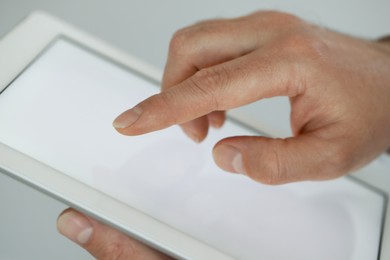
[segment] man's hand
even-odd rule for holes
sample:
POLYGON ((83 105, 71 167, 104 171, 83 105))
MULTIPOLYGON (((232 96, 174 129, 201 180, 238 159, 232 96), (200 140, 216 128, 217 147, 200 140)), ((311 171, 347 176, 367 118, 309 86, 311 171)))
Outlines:
POLYGON ((165 128, 174 124, 180 124, 187 135, 196 141, 204 139, 210 126, 220 127, 225 119, 224 111, 266 98, 277 96, 289 96, 291 103, 291 125, 294 136, 286 139, 272 139, 261 137, 233 137, 220 141, 215 147, 213 152, 217 165, 228 171, 246 174, 255 180, 269 184, 277 184, 305 180, 320 180, 338 177, 367 163, 390 146, 390 46, 384 43, 353 38, 311 25, 292 15, 275 12, 259 12, 237 19, 206 21, 184 29, 176 33, 172 40, 163 80, 162 92, 147 99, 122 114, 113 123, 119 132, 126 135, 137 135, 165 128))
POLYGON ((59 232, 81 246, 94 256, 96 259, 109 260, 167 260, 171 258, 125 235, 120 232, 78 212, 72 209, 67 209, 58 217, 57 226, 59 232))
MULTIPOLYGON (((225 119, 225 110, 273 96, 289 96, 291 103, 291 125, 294 137, 285 139, 272 139, 261 137, 232 137, 221 141, 214 147, 214 157, 219 166, 229 171, 247 174, 255 180, 270 184, 277 184, 302 180, 315 180, 335 178, 366 163, 390 146, 390 45, 384 41, 376 42, 352 38, 311 25, 291 15, 274 12, 259 12, 249 16, 230 20, 219 20, 203 22, 179 31, 173 38, 164 75, 162 92, 145 100, 132 109, 119 116, 114 123, 118 131, 126 135, 137 135, 165 128, 174 124, 180 124, 187 135, 198 142, 206 137, 209 126, 220 127, 225 119)), ((58 228, 60 232, 87 250, 98 259, 169 259, 168 257, 88 217, 70 209, 62 213, 58 221, 58 228)))

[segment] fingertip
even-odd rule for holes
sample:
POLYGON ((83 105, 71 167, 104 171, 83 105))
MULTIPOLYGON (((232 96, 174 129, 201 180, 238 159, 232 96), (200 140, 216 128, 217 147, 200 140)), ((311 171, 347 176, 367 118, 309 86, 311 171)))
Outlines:
POLYGON ((118 130, 120 132, 123 130, 121 129, 125 129, 131 126, 138 120, 142 113, 142 109, 141 108, 136 106, 136 107, 133 108, 126 111, 121 114, 114 120, 112 124, 114 128, 118 130))
POLYGON ((197 131, 195 131, 191 128, 187 127, 182 127, 183 132, 185 133, 187 137, 188 137, 196 143, 200 143, 204 138, 201 139, 201 138, 197 131))
POLYGON ((133 132, 128 130, 130 129, 124 128, 116 128, 114 127, 115 130, 120 134, 126 136, 132 136, 136 134, 131 133, 133 132))
POLYGON ((211 126, 214 128, 218 129, 222 127, 226 119, 226 116, 224 111, 214 111, 207 116, 210 127, 211 126))
POLYGON ((72 209, 67 209, 60 214, 57 220, 57 228, 60 233, 69 239, 76 243, 81 245, 86 244, 89 240, 93 232, 92 223, 88 219, 88 218, 84 216, 80 213, 72 209))
POLYGON ((209 124, 208 123, 207 117, 204 116, 185 123, 180 125, 184 133, 191 139, 195 142, 198 143, 202 142, 206 137, 208 133, 209 124))
POLYGON ((227 171, 235 173, 245 174, 246 172, 243 161, 243 157, 241 151, 237 147, 227 144, 218 144, 214 147, 213 151, 213 155, 214 159, 218 166, 227 171))

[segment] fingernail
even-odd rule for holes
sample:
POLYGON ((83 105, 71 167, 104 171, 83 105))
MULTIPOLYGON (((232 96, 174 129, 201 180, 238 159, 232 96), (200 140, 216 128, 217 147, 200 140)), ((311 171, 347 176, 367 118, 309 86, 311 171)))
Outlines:
POLYGON ((190 129, 184 128, 182 128, 183 132, 191 139, 195 142, 198 143, 200 143, 200 139, 196 133, 190 129))
POLYGON ((92 234, 93 230, 92 226, 89 220, 85 217, 78 213, 73 211, 69 211, 62 214, 59 218, 57 222, 57 227, 59 232, 66 237, 78 244, 83 244, 87 243, 90 238, 92 234))
POLYGON ((121 129, 129 127, 137 121, 140 116, 142 112, 141 108, 137 107, 135 107, 131 109, 127 111, 126 111, 117 117, 113 122, 113 124, 114 128, 121 129))
POLYGON ((213 151, 214 158, 218 165, 219 165, 224 169, 228 171, 238 173, 245 174, 245 171, 242 158, 242 155, 238 149, 230 145, 221 144, 216 147, 213 151))

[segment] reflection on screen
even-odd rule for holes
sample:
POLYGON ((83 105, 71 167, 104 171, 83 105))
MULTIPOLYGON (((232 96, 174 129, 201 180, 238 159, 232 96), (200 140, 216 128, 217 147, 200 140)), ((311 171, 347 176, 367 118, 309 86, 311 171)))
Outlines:
POLYGON ((0 95, 0 142, 24 153, 86 184, 96 188, 218 249, 239 259, 330 259, 334 260, 359 259, 376 259, 380 237, 382 206, 383 198, 374 192, 346 178, 325 182, 308 182, 272 187, 253 182, 244 176, 225 173, 214 165, 211 154, 212 146, 223 137, 237 135, 254 135, 248 130, 229 121, 222 130, 212 131, 204 143, 197 145, 184 136, 176 126, 165 130, 137 137, 126 137, 117 133, 110 124, 118 114, 158 91, 152 83, 64 39, 59 39, 47 51, 0 95))

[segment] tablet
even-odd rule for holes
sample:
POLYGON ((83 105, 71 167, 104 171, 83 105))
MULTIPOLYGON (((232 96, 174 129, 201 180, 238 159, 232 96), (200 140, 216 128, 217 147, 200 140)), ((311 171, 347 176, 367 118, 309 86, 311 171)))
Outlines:
POLYGON ((269 186, 254 182, 245 176, 227 173, 217 167, 212 159, 211 151, 214 144, 222 138, 237 135, 264 135, 261 130, 250 128, 235 118, 229 118, 221 130, 212 130, 204 143, 195 144, 184 135, 177 126, 140 136, 129 137, 118 134, 112 126, 112 121, 118 114, 159 91, 159 72, 136 59, 113 48, 99 40, 44 13, 34 13, 0 41, 0 171, 29 185, 144 242, 178 259, 355 259, 388 259, 389 255, 384 243, 387 236, 386 225, 387 191, 356 178, 346 177, 331 181, 294 183, 280 186, 269 186))

